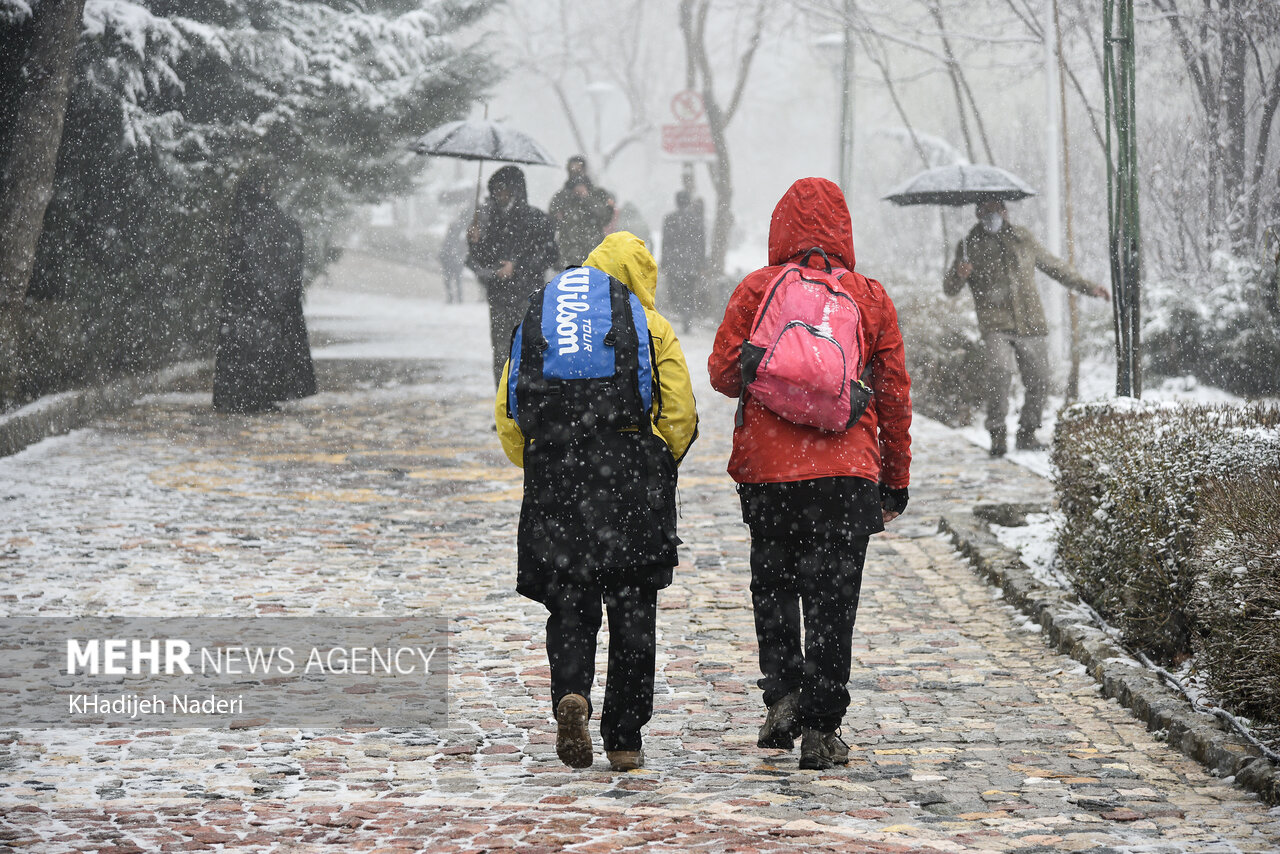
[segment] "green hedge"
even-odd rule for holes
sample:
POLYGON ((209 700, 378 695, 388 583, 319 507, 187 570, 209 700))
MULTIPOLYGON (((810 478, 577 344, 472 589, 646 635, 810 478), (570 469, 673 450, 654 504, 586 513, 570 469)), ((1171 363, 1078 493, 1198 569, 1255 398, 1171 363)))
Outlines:
POLYGON ((1192 603, 1197 629, 1192 639, 1207 688, 1223 706, 1254 721, 1257 734, 1280 745, 1280 468, 1273 468, 1241 473, 1239 477, 1207 486, 1201 494, 1202 517, 1190 563, 1195 582, 1192 603))
POLYGON ((1196 666, 1218 702, 1261 723, 1280 723, 1280 585, 1280 498, 1274 471, 1280 459, 1280 409, 1273 407, 1191 407, 1119 401, 1076 405, 1064 411, 1058 420, 1053 454, 1059 506, 1064 518, 1058 541, 1059 561, 1080 595, 1120 631, 1127 642, 1162 664, 1176 664, 1196 653, 1196 666))

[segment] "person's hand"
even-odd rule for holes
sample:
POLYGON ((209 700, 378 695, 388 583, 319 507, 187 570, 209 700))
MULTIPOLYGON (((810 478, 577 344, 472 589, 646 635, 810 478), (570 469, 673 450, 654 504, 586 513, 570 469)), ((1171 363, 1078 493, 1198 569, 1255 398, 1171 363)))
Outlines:
POLYGON ((510 261, 501 261, 499 265, 496 269, 496 274, 499 279, 506 280, 512 278, 514 271, 514 264, 510 261))
POLYGON ((1106 300, 1111 300, 1111 294, 1109 289, 1101 285, 1093 285, 1089 291, 1089 295, 1096 298, 1106 300))
POLYGON ((896 489, 881 484, 879 489, 882 509, 883 522, 887 524, 902 514, 908 504, 909 496, 909 491, 907 487, 896 489))
POLYGON ((579 198, 586 198, 588 195, 588 188, 583 184, 577 184, 573 189, 574 194, 579 198))
POLYGON ((956 268, 956 273, 959 279, 966 280, 972 274, 974 267, 972 263, 965 261, 961 261, 956 268))

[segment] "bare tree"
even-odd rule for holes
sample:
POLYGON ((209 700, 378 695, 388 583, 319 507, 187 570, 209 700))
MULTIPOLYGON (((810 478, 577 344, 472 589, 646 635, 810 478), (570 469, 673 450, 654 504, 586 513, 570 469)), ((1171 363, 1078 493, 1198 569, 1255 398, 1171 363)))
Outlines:
POLYGON ((1210 209, 1221 217, 1231 243, 1238 248, 1254 245, 1260 237, 1259 218, 1261 188, 1264 182, 1274 118, 1280 103, 1280 8, 1265 0, 1203 0, 1192 10, 1184 11, 1177 0, 1150 0, 1168 24, 1199 107, 1209 150, 1210 209))
POLYGON ((646 41, 636 36, 645 26, 645 6, 642 0, 631 0, 627 3, 585 3, 580 0, 554 0, 553 15, 547 16, 540 9, 520 21, 516 29, 521 35, 516 41, 517 68, 543 79, 555 96, 578 151, 588 154, 602 176, 621 153, 650 134, 656 126, 648 113, 655 78, 644 53, 646 41), (609 129, 609 134, 588 132, 591 123, 601 122, 599 103, 591 104, 592 115, 584 114, 584 104, 573 96, 573 86, 582 86, 593 99, 592 90, 618 93, 627 106, 626 126, 609 129))
POLYGON ((41 0, 24 23, 0 33, 0 401, 12 392, 22 325, 23 306, 46 208, 50 200, 69 91, 76 43, 80 33, 84 0, 41 0))
POLYGON ((700 87, 712 139, 716 148, 715 160, 710 166, 712 185, 717 198, 707 266, 714 276, 724 272, 729 237, 734 221, 732 210, 733 186, 726 131, 741 104, 755 55, 760 45, 764 28, 771 6, 768 0, 757 0, 749 20, 745 44, 738 56, 728 99, 722 102, 717 91, 716 78, 708 51, 708 20, 712 5, 711 0, 681 0, 679 8, 679 23, 685 46, 688 79, 695 89, 700 87))

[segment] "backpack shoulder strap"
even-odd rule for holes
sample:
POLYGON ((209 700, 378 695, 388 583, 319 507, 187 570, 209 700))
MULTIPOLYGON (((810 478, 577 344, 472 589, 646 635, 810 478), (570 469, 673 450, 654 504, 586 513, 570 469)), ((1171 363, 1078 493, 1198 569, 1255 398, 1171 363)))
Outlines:
MULTIPOLYGON (((621 388, 625 389, 629 399, 628 403, 637 425, 642 430, 651 429, 645 398, 642 375, 650 372, 642 370, 640 355, 640 338, 633 302, 637 302, 628 288, 615 278, 610 277, 611 329, 604 339, 605 344, 614 347, 615 367, 615 379, 621 388)), ((646 343, 650 343, 646 321, 644 328, 646 343)))
POLYGON ((543 356, 549 345, 542 332, 542 323, 545 292, 545 286, 532 293, 529 299, 529 306, 524 320, 513 332, 512 359, 508 380, 508 407, 514 414, 517 422, 527 439, 536 427, 538 406, 534 405, 530 392, 536 386, 546 384, 543 372, 543 356))

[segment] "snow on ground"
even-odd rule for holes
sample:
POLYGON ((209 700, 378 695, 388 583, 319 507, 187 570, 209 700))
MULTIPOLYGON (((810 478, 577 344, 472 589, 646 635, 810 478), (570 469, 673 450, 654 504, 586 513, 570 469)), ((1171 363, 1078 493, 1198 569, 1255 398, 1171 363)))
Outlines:
POLYGON ((74 396, 75 391, 65 391, 58 393, 47 395, 21 407, 0 415, 0 427, 8 422, 34 415, 74 396))
POLYGON ((487 306, 483 303, 447 304, 418 297, 355 292, 329 288, 319 288, 308 292, 306 310, 307 322, 313 338, 324 342, 312 349, 315 359, 429 359, 489 363, 489 343, 486 335, 477 340, 476 329, 488 329, 487 306))
MULTIPOLYGON (((1248 402, 1243 398, 1218 388, 1200 383, 1194 376, 1166 378, 1158 384, 1143 389, 1142 396, 1144 400, 1201 405, 1223 405, 1238 406, 1248 402)), ((1084 402, 1115 399, 1115 364, 1108 361, 1084 360, 1081 365, 1079 401, 1084 402)), ((1022 388, 1018 386, 1015 394, 1011 396, 1010 410, 1006 420, 1007 433, 1010 438, 1010 448, 1007 459, 1045 478, 1053 478, 1049 451, 1028 452, 1012 448, 1022 404, 1022 388)), ((1050 445, 1058 414, 1065 404, 1064 396, 1054 395, 1049 398, 1042 427, 1036 435, 1043 444, 1050 445)), ((980 448, 989 449, 991 441, 979 414, 974 423, 957 431, 964 438, 980 448)))
POLYGON ((1022 560, 1036 580, 1047 586, 1067 589, 1071 586, 1056 566, 1056 534, 1062 519, 1060 512, 1041 514, 1028 514, 1025 525, 1016 527, 989 525, 990 529, 1002 545, 1018 553, 1022 560))

